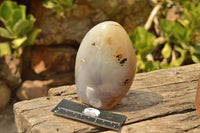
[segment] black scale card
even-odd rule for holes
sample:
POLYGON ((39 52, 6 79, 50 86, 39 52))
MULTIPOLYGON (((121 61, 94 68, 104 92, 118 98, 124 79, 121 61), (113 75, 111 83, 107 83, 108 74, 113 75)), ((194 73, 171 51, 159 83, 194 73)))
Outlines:
POLYGON ((107 128, 116 130, 120 129, 120 128, 125 121, 127 116, 114 113, 107 111, 101 110, 84 105, 80 104, 64 99, 51 111, 57 115, 73 119, 88 123, 99 126, 107 128))

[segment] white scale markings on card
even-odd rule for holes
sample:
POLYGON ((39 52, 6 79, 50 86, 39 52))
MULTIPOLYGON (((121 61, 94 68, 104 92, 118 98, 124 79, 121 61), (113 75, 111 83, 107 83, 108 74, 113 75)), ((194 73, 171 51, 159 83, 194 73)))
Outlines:
POLYGON ((71 113, 72 113, 73 117, 80 119, 85 120, 83 117, 83 116, 87 116, 89 118, 94 118, 94 121, 92 122, 98 123, 97 120, 99 120, 103 122, 105 125, 105 122, 112 124, 115 124, 112 126, 117 127, 115 126, 120 126, 120 123, 108 120, 96 117, 89 116, 85 114, 75 111, 61 107, 56 108, 59 109, 54 111, 57 112, 62 110, 65 111, 66 116, 68 112, 71 113), (78 117, 79 114, 80 117, 78 117))

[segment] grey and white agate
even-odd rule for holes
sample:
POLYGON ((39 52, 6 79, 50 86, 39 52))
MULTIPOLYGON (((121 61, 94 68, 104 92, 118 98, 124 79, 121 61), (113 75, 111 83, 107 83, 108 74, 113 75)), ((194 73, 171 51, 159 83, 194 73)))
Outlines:
POLYGON ((78 95, 83 102, 97 108, 109 110, 119 103, 130 87, 134 78, 136 69, 136 60, 134 50, 131 42, 128 35, 121 25, 115 22, 111 21, 107 21, 99 24, 95 26, 87 33, 82 41, 77 54, 75 68, 75 78, 78 95))

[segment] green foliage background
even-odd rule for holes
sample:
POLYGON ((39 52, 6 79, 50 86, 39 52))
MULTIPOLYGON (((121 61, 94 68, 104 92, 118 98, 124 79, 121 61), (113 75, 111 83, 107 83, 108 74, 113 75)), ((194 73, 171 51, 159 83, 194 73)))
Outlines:
POLYGON ((137 56, 136 54, 137 62, 137 72, 146 72, 159 69, 173 67, 194 63, 200 63, 200 0, 180 0, 178 1, 169 1, 171 2, 162 1, 158 4, 161 4, 164 10, 159 17, 160 22, 160 30, 165 40, 165 43, 160 45, 156 44, 156 35, 149 32, 144 29, 145 28, 139 27, 137 28, 134 33, 130 34, 130 39, 132 40, 133 46, 136 50, 137 56), (179 14, 179 18, 175 21, 169 21, 165 19, 167 10, 175 4, 179 6, 180 10, 179 14), (156 58, 156 55, 160 55, 160 58, 156 58))
POLYGON ((0 37, 4 38, 4 41, 0 43, 0 56, 9 55, 7 54, 15 53, 17 54, 19 48, 25 46, 34 44, 36 38, 40 32, 41 30, 37 28, 34 27, 35 18, 31 15, 26 16, 26 7, 23 5, 19 5, 15 2, 9 1, 5 1, 1 4, 0 9, 0 20, 3 24, 3 27, 0 27, 0 37))
POLYGON ((43 4, 44 7, 51 9, 56 12, 58 18, 60 18, 64 13, 64 12, 68 11, 77 7, 77 4, 74 4, 73 0, 46 0, 43 4))

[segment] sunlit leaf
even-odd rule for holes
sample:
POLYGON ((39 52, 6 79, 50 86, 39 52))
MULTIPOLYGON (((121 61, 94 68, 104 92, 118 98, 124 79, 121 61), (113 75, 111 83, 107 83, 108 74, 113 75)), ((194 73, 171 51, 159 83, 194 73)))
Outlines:
POLYGON ((200 63, 200 54, 194 54, 191 56, 193 61, 196 63, 200 63))
POLYGON ((171 56, 171 52, 172 50, 169 44, 170 43, 166 43, 164 47, 161 52, 164 58, 169 58, 171 56))
POLYGON ((185 52, 186 51, 182 52, 180 57, 175 60, 171 61, 170 64, 171 67, 177 67, 181 65, 185 59, 185 52))
POLYGON ((179 19, 179 23, 181 23, 186 29, 188 27, 190 22, 188 21, 190 20, 184 19, 185 20, 179 19))
POLYGON ((55 5, 53 2, 49 1, 45 1, 43 4, 44 7, 52 9, 56 6, 55 5))
POLYGON ((26 35, 25 37, 19 38, 16 39, 12 41, 12 45, 13 43, 12 48, 16 49, 20 47, 27 39, 26 35))
POLYGON ((28 20, 32 23, 33 23, 37 20, 32 16, 34 15, 30 15, 30 13, 27 17, 28 20))
POLYGON ((140 70, 144 70, 145 66, 145 65, 140 54, 137 54, 136 57, 136 61, 137 59, 136 65, 137 67, 136 72, 143 72, 140 70))
POLYGON ((4 42, 0 43, 0 56, 8 55, 12 54, 11 53, 10 43, 8 42, 4 42))

